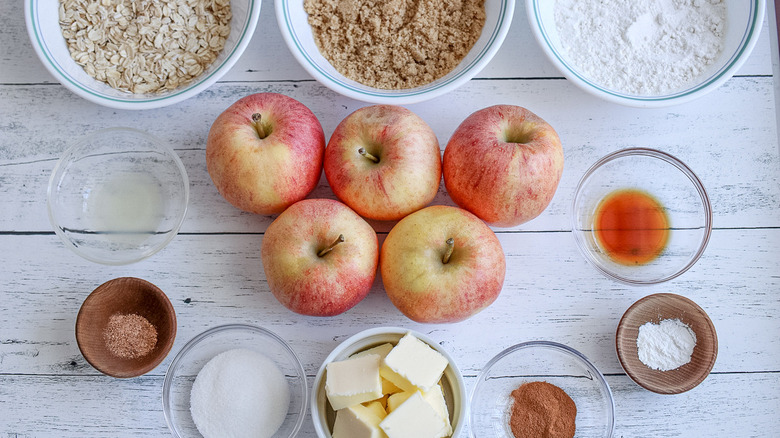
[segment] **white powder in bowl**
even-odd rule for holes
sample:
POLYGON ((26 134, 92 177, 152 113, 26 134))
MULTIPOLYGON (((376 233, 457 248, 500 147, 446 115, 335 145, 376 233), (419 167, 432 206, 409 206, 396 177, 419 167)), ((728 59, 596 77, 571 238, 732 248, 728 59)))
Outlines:
POLYGON ((556 27, 565 56, 582 75, 597 84, 612 90, 634 95, 662 95, 685 89, 704 74, 723 50, 726 22, 726 1, 720 0, 556 0, 554 12, 556 27))
POLYGON ((274 435, 283 422, 288 410, 290 398, 289 388, 283 374, 274 362, 260 353, 246 349, 234 349, 223 352, 211 359, 199 372, 192 387, 190 399, 190 408, 193 420, 199 432, 206 438, 268 438, 274 435))
POLYGON ((656 324, 650 322, 640 325, 637 340, 638 354, 640 361, 650 368, 662 371, 666 371, 675 369, 690 362, 693 351, 696 344, 696 335, 689 326, 677 319, 665 319, 656 324))

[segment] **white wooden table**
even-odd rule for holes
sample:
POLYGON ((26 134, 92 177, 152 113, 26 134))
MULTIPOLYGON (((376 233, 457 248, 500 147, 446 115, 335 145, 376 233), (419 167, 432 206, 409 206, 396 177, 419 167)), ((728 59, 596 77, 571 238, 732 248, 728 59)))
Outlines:
MULTIPOLYGON (((518 2, 511 30, 500 52, 478 78, 446 96, 409 107, 432 125, 443 147, 456 126, 472 111, 501 102, 529 107, 556 127, 564 144, 566 166, 557 194, 543 216, 514 229, 497 230, 508 261, 504 291, 491 307, 465 322, 449 325, 423 325, 410 322, 390 304, 378 279, 368 298, 344 315, 323 319, 298 316, 281 307, 268 290, 259 256, 264 231, 273 218, 241 213, 219 197, 205 169, 205 139, 212 120, 236 99, 255 92, 274 91, 290 95, 310 107, 320 119, 328 137, 342 117, 366 104, 339 96, 314 81, 290 56, 276 25, 272 2, 266 0, 254 39, 240 61, 222 81, 196 97, 168 108, 137 112, 110 110, 82 100, 57 83, 36 59, 25 30, 21 1, 1 0, 0 13, 0 437, 168 436, 161 405, 162 380, 170 360, 191 337, 215 325, 238 322, 261 325, 283 336, 298 353, 311 381, 322 360, 341 340, 363 329, 387 325, 407 327, 428 334, 450 350, 466 377, 469 390, 482 366, 496 353, 518 342, 550 339, 582 351, 605 374, 615 396, 617 437, 717 436, 721 437, 780 436, 780 159, 778 149, 772 44, 773 20, 766 20, 759 44, 743 68, 720 89, 692 103, 665 109, 632 109, 602 102, 573 87, 543 56, 526 25, 524 2, 518 2), (45 207, 46 185, 55 162, 72 141, 95 129, 120 125, 132 126, 149 132, 172 144, 185 163, 191 182, 191 202, 181 234, 165 249, 146 261, 124 267, 110 267, 89 263, 67 250, 51 230, 45 207), (690 271, 669 283, 643 288, 620 285, 595 272, 578 252, 570 231, 569 207, 577 180, 594 161, 615 149, 644 145, 673 153, 695 170, 710 193, 714 211, 714 232, 704 256, 690 271), (620 316, 635 300, 655 292, 676 292, 697 301, 713 319, 720 339, 718 360, 711 375, 697 388, 678 396, 660 396, 641 389, 623 373, 614 350, 615 329, 620 316), (75 315, 87 294, 103 281, 127 275, 149 279, 169 295, 178 316, 178 336, 168 359, 144 377, 122 380, 103 376, 85 362, 74 340, 75 315)), ((312 197, 334 197, 324 178, 312 197)), ((374 223, 382 240, 392 224, 374 223)), ((308 418, 300 436, 315 436, 308 418)), ((452 203, 442 189, 434 203, 452 203)))

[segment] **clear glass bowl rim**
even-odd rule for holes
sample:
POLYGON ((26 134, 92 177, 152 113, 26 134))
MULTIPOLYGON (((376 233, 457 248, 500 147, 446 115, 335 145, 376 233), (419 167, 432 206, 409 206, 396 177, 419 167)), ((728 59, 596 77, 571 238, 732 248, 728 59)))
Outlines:
POLYGON ((613 394, 602 373, 580 352, 570 347, 563 344, 551 341, 528 341, 511 346, 502 351, 492 358, 483 368, 478 375, 476 382, 471 392, 470 401, 470 412, 469 416, 470 424, 470 429, 469 433, 471 438, 478 438, 474 432, 475 417, 476 408, 474 405, 476 396, 492 367, 507 356, 519 350, 530 349, 539 347, 552 349, 569 355, 579 360, 595 375, 609 402, 607 420, 608 422, 607 427, 609 432, 606 438, 611 438, 614 434, 615 423, 614 418, 615 408, 613 394))
POLYGON ((50 223, 55 232, 67 247, 80 256, 90 261, 101 264, 117 266, 131 264, 145 259, 157 253, 169 244, 177 235, 185 219, 189 205, 190 187, 187 171, 181 159, 172 147, 153 135, 141 130, 124 126, 118 126, 94 131, 81 138, 63 152, 52 171, 47 188, 47 210, 50 223), (184 207, 177 223, 167 238, 156 247, 142 253, 138 256, 131 259, 126 259, 118 261, 109 261, 94 257, 82 251, 70 241, 60 228, 55 217, 53 202, 55 194, 55 188, 64 173, 64 167, 73 160, 65 160, 76 150, 82 147, 94 139, 114 132, 125 132, 142 137, 170 156, 175 164, 181 177, 184 189, 184 207))
POLYGON ((303 382, 302 386, 303 390, 301 406, 296 423, 289 436, 295 438, 302 426, 307 413, 309 393, 308 383, 303 365, 295 352, 285 340, 270 330, 261 327, 248 324, 226 324, 211 328, 195 336, 182 347, 169 366, 166 372, 162 389, 162 400, 164 417, 171 433, 178 438, 182 438, 173 423, 169 408, 170 398, 170 391, 173 379, 173 372, 186 355, 205 339, 215 334, 228 331, 241 330, 247 330, 264 335, 274 340, 288 352, 294 360, 296 371, 300 372, 303 382))
POLYGON ((687 165, 673 155, 656 149, 639 147, 621 149, 610 153, 595 162, 585 173, 577 184, 570 211, 572 231, 578 248, 588 262, 604 275, 621 283, 632 285, 649 285, 658 284, 675 278, 681 275, 692 267, 704 253, 710 239, 712 231, 712 207, 707 193, 700 179, 687 165), (591 255, 583 239, 577 232, 577 208, 581 190, 592 175, 604 165, 618 159, 632 156, 644 156, 661 160, 673 166, 683 173, 693 184, 700 197, 704 211, 705 232, 697 251, 685 266, 675 272, 664 277, 650 280, 637 280, 618 275, 602 267, 591 255))

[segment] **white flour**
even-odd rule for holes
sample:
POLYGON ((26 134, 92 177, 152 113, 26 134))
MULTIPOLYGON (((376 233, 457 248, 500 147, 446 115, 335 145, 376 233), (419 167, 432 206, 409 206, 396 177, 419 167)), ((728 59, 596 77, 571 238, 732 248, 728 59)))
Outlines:
POLYGON ((723 49, 726 22, 726 2, 722 0, 556 0, 554 12, 557 31, 560 36, 562 48, 571 62, 585 77, 600 85, 612 90, 635 95, 660 95, 681 90, 705 72, 723 49))
POLYGON ((692 329, 678 319, 666 319, 657 324, 649 322, 640 326, 637 340, 638 354, 639 358, 644 364, 653 369, 664 371, 672 370, 686 364, 690 361, 696 342, 696 336, 692 329))

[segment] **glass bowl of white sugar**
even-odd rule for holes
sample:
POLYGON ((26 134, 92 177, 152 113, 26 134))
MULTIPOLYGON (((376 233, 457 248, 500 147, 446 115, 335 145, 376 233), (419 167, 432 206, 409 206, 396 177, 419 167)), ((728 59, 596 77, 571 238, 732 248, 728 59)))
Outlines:
POLYGON ((672 2, 657 0, 639 0, 627 2, 604 2, 600 0, 525 0, 529 24, 544 53, 568 80, 585 91, 610 102, 637 107, 663 107, 690 101, 716 89, 733 76, 749 56, 759 37, 765 9, 765 0, 737 0, 682 2, 672 2))
POLYGON ((142 260, 158 252, 175 237, 184 220, 189 198, 189 181, 182 161, 173 149, 154 136, 133 128, 117 127, 96 131, 82 138, 65 152, 53 170, 47 193, 49 217, 54 230, 68 248, 89 261, 110 265, 124 265, 142 260))
POLYGON ((163 409, 167 424, 173 436, 179 438, 242 436, 258 438, 291 438, 297 435, 304 421, 308 398, 308 388, 304 369, 296 354, 284 340, 274 333, 264 328, 241 324, 232 324, 212 328, 195 337, 185 345, 170 364, 163 383, 163 409))

